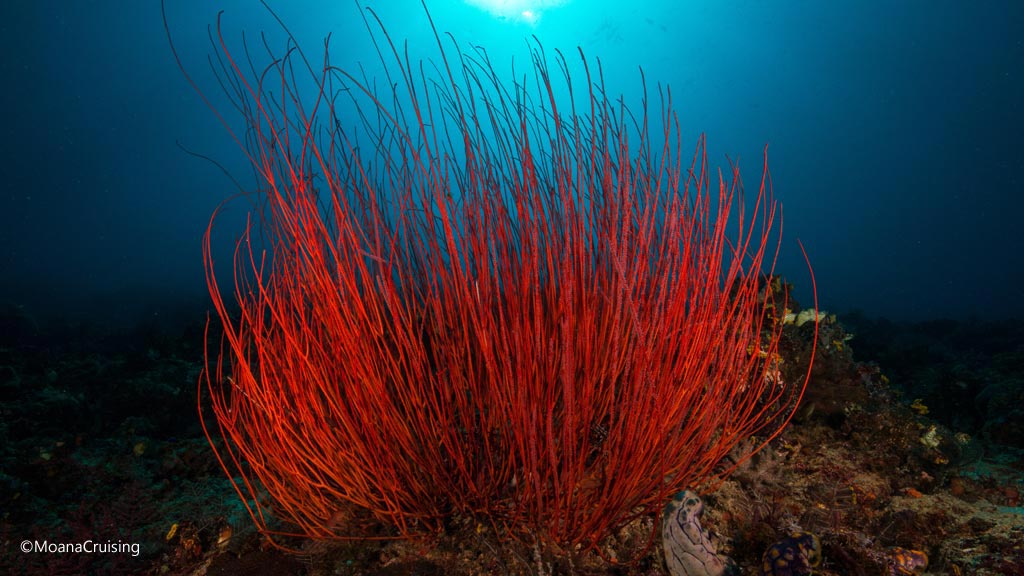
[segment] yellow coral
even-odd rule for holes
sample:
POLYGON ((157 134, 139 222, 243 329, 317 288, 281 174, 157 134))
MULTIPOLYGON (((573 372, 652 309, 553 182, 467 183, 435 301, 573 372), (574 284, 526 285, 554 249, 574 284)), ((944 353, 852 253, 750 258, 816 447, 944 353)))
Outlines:
POLYGON ((929 408, 923 403, 923 399, 917 398, 911 403, 910 408, 915 412, 920 415, 925 415, 929 413, 929 408))
POLYGON ((931 425, 925 433, 920 439, 921 444, 929 448, 933 449, 938 447, 942 440, 941 436, 938 432, 936 425, 931 425))

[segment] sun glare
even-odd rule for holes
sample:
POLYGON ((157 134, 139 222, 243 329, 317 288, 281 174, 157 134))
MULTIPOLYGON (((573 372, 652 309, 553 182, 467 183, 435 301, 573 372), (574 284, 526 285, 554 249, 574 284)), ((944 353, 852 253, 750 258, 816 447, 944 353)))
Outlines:
POLYGON ((533 26, 539 22, 543 12, 548 9, 568 4, 569 0, 466 0, 467 3, 483 10, 499 19, 524 23, 533 26))

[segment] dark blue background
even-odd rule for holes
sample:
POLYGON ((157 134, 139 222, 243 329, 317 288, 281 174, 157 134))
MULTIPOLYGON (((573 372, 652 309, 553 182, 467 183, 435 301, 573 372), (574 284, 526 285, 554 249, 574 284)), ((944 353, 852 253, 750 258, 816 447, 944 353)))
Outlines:
MULTIPOLYGON (((515 54, 519 71, 526 65, 526 36, 535 33, 548 49, 574 50, 577 45, 603 62, 610 90, 638 102, 640 65, 650 84, 670 82, 688 143, 704 130, 715 165, 738 156, 749 184, 759 177, 762 147, 768 142, 776 194, 784 206, 786 237, 780 271, 796 281, 806 302, 807 280, 795 239, 803 241, 814 264, 822 308, 902 319, 1019 317, 1024 309, 1021 226, 1024 161, 1024 20, 1019 2, 903 1, 762 2, 737 0, 709 2, 576 0, 560 6, 535 6, 539 19, 532 23, 518 17, 520 9, 498 14, 454 0, 432 4, 434 22, 464 43, 484 44, 501 69, 515 54)), ((0 20, 3 132, 0 210, 0 302, 23 307, 38 317, 67 314, 115 323, 149 319, 176 321, 199 315, 207 303, 199 241, 211 211, 235 189, 215 167, 184 154, 174 142, 217 159, 243 182, 252 183, 241 152, 177 70, 164 31, 158 2, 5 1, 0 20)), ((169 25, 185 65, 216 103, 224 103, 204 60, 210 51, 206 28, 223 8, 225 32, 232 42, 265 29, 280 47, 281 30, 257 1, 168 1, 169 25)), ((353 2, 271 2, 309 53, 319 54, 325 34, 333 32, 332 61, 341 66, 377 59, 353 2)), ((409 38, 411 57, 435 57, 436 49, 418 1, 365 2, 377 8, 395 39, 409 38)), ((240 204, 228 212, 237 221, 244 210, 240 204)), ((239 118, 226 112, 227 121, 238 129, 239 118)))

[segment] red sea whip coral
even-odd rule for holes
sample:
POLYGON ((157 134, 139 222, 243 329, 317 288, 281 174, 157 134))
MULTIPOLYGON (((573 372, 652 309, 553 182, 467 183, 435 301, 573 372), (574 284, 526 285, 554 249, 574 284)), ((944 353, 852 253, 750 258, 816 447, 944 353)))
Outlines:
POLYGON ((673 493, 721 478, 723 456, 755 434, 770 440, 786 425, 806 386, 779 378, 777 353, 785 296, 761 272, 771 273, 780 242, 772 230, 777 214, 766 166, 753 203, 745 203, 738 170, 710 173, 702 136, 692 157, 682 154, 680 128, 666 87, 653 117, 646 94, 635 111, 608 96, 600 69, 579 56, 583 78, 571 78, 566 56, 556 52, 554 74, 540 44, 533 44, 529 74, 504 82, 480 47, 465 51, 436 34, 440 60, 418 63, 397 47, 371 11, 364 14, 388 74, 379 84, 330 64, 327 53, 315 67, 293 42, 263 68, 229 50, 217 22, 218 72, 247 126, 241 142, 259 178, 258 206, 235 250, 234 292, 224 293, 214 272, 210 234, 205 241, 209 288, 225 334, 220 350, 210 350, 200 396, 209 398, 217 429, 204 422, 218 457, 258 527, 269 535, 269 512, 297 534, 320 539, 354 538, 352 517, 372 518, 404 537, 438 532, 453 515, 472 516, 504 537, 570 548, 590 548, 639 516, 659 512, 673 493))

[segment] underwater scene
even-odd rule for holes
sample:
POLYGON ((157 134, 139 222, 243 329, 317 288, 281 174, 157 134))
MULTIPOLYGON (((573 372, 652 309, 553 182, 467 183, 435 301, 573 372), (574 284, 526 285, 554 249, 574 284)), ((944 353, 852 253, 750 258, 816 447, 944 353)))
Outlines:
POLYGON ((7 142, 0 212, 0 573, 14 575, 293 576, 476 575, 794 576, 1024 575, 1024 234, 1024 6, 1016 2, 475 0, 150 0, 146 2, 14 1, 0 7, 7 142))

